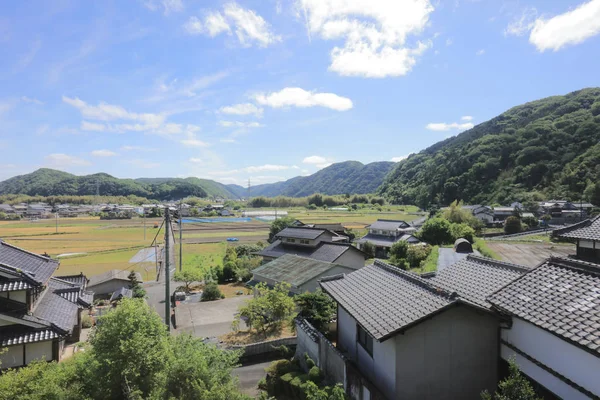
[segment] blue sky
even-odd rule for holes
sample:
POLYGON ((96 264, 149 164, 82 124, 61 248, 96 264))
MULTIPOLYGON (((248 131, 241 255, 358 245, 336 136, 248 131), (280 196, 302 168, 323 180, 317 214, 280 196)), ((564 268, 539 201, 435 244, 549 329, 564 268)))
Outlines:
POLYGON ((399 159, 493 117, 517 104, 592 86, 599 86, 600 58, 600 1, 398 0, 261 0, 235 1, 151 0, 109 1, 46 0, 35 2, 3 2, 0 6, 0 118, 0 180, 45 166, 79 174, 106 172, 118 177, 194 176, 245 185, 272 182, 314 172, 333 162, 352 160, 367 162, 399 159))

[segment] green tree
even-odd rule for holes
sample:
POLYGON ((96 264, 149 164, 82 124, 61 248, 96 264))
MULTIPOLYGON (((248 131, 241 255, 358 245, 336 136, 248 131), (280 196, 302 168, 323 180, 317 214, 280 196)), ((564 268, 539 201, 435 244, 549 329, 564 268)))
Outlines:
POLYGON ((375 255, 375 247, 371 242, 367 241, 365 241, 365 242, 361 244, 361 250, 365 253, 371 258, 373 258, 375 255))
POLYGON ((272 289, 269 288, 263 283, 258 284, 255 288, 256 296, 239 309, 238 319, 245 318, 249 327, 261 332, 264 334, 270 329, 279 329, 285 320, 290 318, 295 307, 294 300, 289 296, 290 284, 283 282, 278 284, 272 289))
POLYGON ((522 228, 521 219, 515 216, 511 216, 506 219, 506 220, 504 224, 504 232, 507 234, 513 234, 518 233, 522 231, 522 228))
POLYGON ((182 271, 178 271, 174 273, 173 278, 174 282, 183 282, 185 287, 186 293, 191 291, 190 285, 194 282, 198 282, 203 280, 203 276, 202 272, 198 269, 189 268, 182 271))
POLYGON ((295 296, 294 300, 299 309, 299 314, 312 324, 317 329, 322 332, 326 332, 328 323, 335 317, 337 310, 337 303, 326 293, 321 290, 318 290, 314 292, 308 292, 295 296))
POLYGON ((437 245, 446 244, 452 242, 452 236, 450 230, 450 222, 443 218, 431 218, 426 221, 418 235, 424 241, 432 245, 437 245))
POLYGON ((451 237, 453 242, 460 238, 464 238, 468 240, 468 241, 472 243, 474 242, 475 232, 473 228, 466 224, 462 223, 454 223, 450 225, 450 231, 451 237))
POLYGON ((391 247, 388 254, 391 260, 401 260, 406 258, 409 246, 407 242, 403 240, 402 240, 395 242, 391 247))
POLYGON ((432 250, 432 245, 413 245, 409 247, 407 253, 406 261, 411 268, 417 268, 421 267, 422 262, 428 257, 432 250))
POLYGON ((596 206, 600 206, 600 182, 596 182, 595 184, 589 184, 587 188, 585 189, 584 196, 590 203, 596 206))
POLYGON ((138 281, 136 272, 135 271, 131 271, 128 276, 129 282, 129 288, 132 290, 134 299, 135 298, 143 298, 146 296, 146 292, 144 288, 142 286, 140 281, 138 281))
POLYGON ((511 359, 509 362, 509 376, 498 384, 498 388, 494 394, 492 395, 485 391, 480 395, 483 400, 536 400, 541 399, 536 394, 531 384, 521 373, 515 360, 511 359))
POLYGON ((211 283, 207 283, 202 294, 201 301, 211 301, 220 299, 224 298, 224 296, 220 290, 217 284, 213 282, 209 282, 211 283))
POLYGON ((290 217, 285 217, 287 218, 279 218, 272 222, 270 226, 269 239, 268 238, 269 243, 271 243, 275 240, 275 236, 281 231, 287 227, 291 226, 295 220, 294 219, 290 217))

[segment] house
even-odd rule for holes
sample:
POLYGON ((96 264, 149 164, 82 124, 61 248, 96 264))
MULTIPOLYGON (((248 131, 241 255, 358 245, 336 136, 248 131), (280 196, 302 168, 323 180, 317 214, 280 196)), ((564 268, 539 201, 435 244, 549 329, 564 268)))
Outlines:
POLYGON ((513 207, 494 207, 493 210, 493 215, 494 221, 503 221, 507 219, 508 217, 513 216, 515 212, 515 208, 513 207))
MULTIPOLYGON (((322 360, 318 354, 333 346, 321 337, 317 356, 318 364, 328 375, 340 376, 339 369, 344 368, 346 391, 354 399, 369 398, 375 390, 383 395, 376 398, 398 399, 479 399, 482 390, 494 391, 498 378, 498 332, 502 320, 485 300, 487 296, 527 272, 527 268, 481 257, 469 256, 467 258, 426 279, 377 260, 373 264, 346 275, 339 275, 321 279, 320 285, 337 303, 337 335, 335 349, 341 354, 337 358, 330 351, 327 360, 322 360), (355 369, 363 379, 347 378, 355 369), (333 370, 327 366, 336 364, 333 370), (343 362, 335 362, 341 357, 343 362)), ((305 342, 304 333, 299 331, 298 341, 301 353, 305 342)))
MULTIPOLYGON (((128 277, 131 271, 114 269, 101 274, 90 277, 88 287, 88 289, 93 291, 98 295, 109 295, 122 288, 129 286, 130 282, 128 277)), ((136 272, 136 277, 139 282, 143 281, 140 273, 136 272)))
POLYGON ((8 204, 0 204, 0 212, 6 214, 15 214, 15 211, 13 207, 8 204))
POLYGON ((600 369, 600 265, 576 260, 553 257, 545 261, 536 268, 493 293, 488 299, 495 309, 507 317, 507 321, 501 325, 500 340, 500 356, 504 361, 514 357, 522 372, 536 383, 545 398, 582 399, 600 398, 600 382, 598 373, 600 369))
POLYGON ((133 296, 133 290, 125 287, 123 287, 113 292, 109 300, 110 304, 111 303, 117 302, 123 298, 132 298, 133 296))
POLYGON ((232 216, 234 215, 232 211, 228 209, 221 209, 218 213, 219 215, 224 217, 228 216, 232 216))
POLYGON ((357 243, 359 248, 362 248, 365 242, 369 242, 375 246, 375 257, 382 258, 387 258, 389 250, 395 242, 402 240, 406 241, 410 244, 415 244, 421 241, 411 234, 417 230, 405 221, 397 220, 393 220, 379 219, 375 222, 367 227, 369 231, 368 234, 359 239, 357 243))
POLYGON ((331 231, 336 233, 340 235, 346 235, 346 233, 345 229, 341 223, 322 223, 318 224, 307 224, 303 226, 314 228, 317 229, 323 229, 331 231))
POLYGON ((33 360, 60 361, 65 343, 79 341, 82 310, 90 308, 93 300, 93 295, 86 287, 87 278, 83 275, 52 277, 60 263, 56 260, 29 252, 0 240, 0 347, 7 350, 0 355, 1 367, 6 368, 20 367, 28 364, 33 360))
POLYGON ((26 213, 27 217, 34 218, 47 218, 50 216, 52 209, 53 208, 48 205, 43 203, 38 203, 40 204, 29 204, 27 208, 26 213))
POLYGON ((567 227, 554 230, 552 234, 556 237, 563 239, 576 240, 576 255, 578 259, 586 260, 598 263, 600 263, 600 215, 583 221, 567 227))
POLYGON ((475 217, 481 221, 486 225, 492 224, 494 219, 494 213, 491 207, 480 205, 475 206, 463 206, 463 208, 472 207, 470 210, 475 217))
POLYGON ((354 268, 290 254, 286 254, 270 262, 263 265, 252 271, 253 275, 252 280, 248 282, 248 286, 254 286, 259 283, 266 283, 270 288, 282 282, 286 282, 291 284, 290 292, 293 294, 299 294, 307 292, 314 292, 319 286, 318 280, 333 275, 355 272, 358 268, 354 268))
POLYGON ((12 206, 15 211, 15 213, 22 216, 23 215, 25 215, 27 210, 28 206, 26 203, 20 203, 12 206))
POLYGON ((310 258, 321 261, 343 265, 352 268, 360 268, 364 266, 366 260, 369 256, 349 243, 345 243, 345 238, 337 234, 327 230, 302 227, 288 227, 277 234, 274 242, 256 254, 262 256, 265 263, 273 260, 286 254, 290 254, 310 258))

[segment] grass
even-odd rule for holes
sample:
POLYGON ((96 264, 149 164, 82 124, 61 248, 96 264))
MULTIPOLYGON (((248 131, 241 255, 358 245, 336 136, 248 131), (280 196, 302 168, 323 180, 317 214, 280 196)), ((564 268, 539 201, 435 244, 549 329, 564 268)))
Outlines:
POLYGON ((270 329, 265 333, 259 332, 255 330, 241 330, 234 332, 230 332, 219 337, 220 340, 229 345, 241 345, 261 342, 264 341, 296 336, 291 330, 290 324, 285 323, 280 327, 274 327, 270 329))
POLYGON ((437 269, 437 264, 439 256, 439 246, 433 246, 431 252, 428 256, 424 261, 421 268, 413 269, 413 272, 424 273, 431 272, 435 272, 437 269))
POLYGON ((480 238, 475 238, 475 242, 474 245, 475 249, 479 251, 483 256, 494 259, 498 260, 502 260, 502 259, 497 253, 490 249, 485 240, 480 238))
MULTIPOLYGON (((195 244, 183 243, 183 261, 182 263, 183 269, 191 269, 195 268, 204 271, 212 266, 222 266, 222 262, 227 248, 227 242, 222 242, 218 243, 211 243, 195 244)), ((176 245, 176 264, 179 265, 178 255, 179 257, 178 247, 176 245)))
POLYGON ((237 293, 241 291, 245 295, 252 294, 252 291, 246 287, 244 283, 236 282, 237 283, 220 284, 218 285, 220 290, 225 296, 225 298, 237 297, 238 295, 237 293))

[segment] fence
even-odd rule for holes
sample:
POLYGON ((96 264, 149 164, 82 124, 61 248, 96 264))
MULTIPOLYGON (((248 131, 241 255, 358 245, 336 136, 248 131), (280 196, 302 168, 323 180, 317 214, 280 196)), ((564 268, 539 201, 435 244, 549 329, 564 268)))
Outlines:
POLYGON ((297 342, 297 337, 290 337, 288 338, 284 338, 267 341, 246 345, 236 345, 229 347, 232 350, 243 350, 243 353, 242 357, 251 357, 276 352, 278 347, 283 346, 295 346, 297 342))

